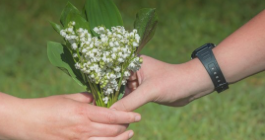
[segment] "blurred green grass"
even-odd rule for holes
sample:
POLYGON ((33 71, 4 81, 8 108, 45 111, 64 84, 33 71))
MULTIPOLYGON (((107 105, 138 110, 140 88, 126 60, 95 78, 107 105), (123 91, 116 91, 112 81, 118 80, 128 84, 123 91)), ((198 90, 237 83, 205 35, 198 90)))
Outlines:
MULTIPOLYGON (((137 110, 142 116, 142 121, 138 123, 130 125, 130 129, 135 131, 134 140, 261 140, 265 139, 265 79, 265 74, 261 73, 230 86, 229 90, 221 94, 214 93, 208 96, 194 102, 182 108, 172 108, 150 103, 137 110)), ((80 92, 79 86, 74 83, 69 77, 53 66, 49 63, 46 54, 46 43, 48 40, 61 41, 60 37, 52 29, 49 24, 48 20, 58 22, 59 17, 62 10, 67 1, 63 0, 47 0, 43 1, 39 0, 23 0, 19 1, 11 0, 0 0, 0 91, 22 98, 30 98, 43 97, 58 94, 62 94, 80 92)), ((148 7, 152 7, 156 8, 159 16, 159 22, 156 34, 150 43, 143 49, 142 54, 148 55, 160 60, 170 63, 182 63, 190 60, 190 53, 197 47, 207 42, 212 42, 217 44, 234 31, 264 9, 265 1, 255 0, 250 1, 248 0, 188 0, 184 1, 178 0, 114 0, 121 12, 127 29, 132 29, 135 13, 141 8, 148 7)), ((85 0, 77 1, 71 0, 80 10, 85 0)))

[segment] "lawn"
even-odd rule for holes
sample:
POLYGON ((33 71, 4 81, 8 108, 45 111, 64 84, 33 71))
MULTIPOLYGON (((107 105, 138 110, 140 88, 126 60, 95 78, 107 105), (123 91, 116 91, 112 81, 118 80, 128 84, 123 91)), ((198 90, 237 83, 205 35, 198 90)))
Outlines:
MULTIPOLYGON (((136 111, 142 114, 142 121, 138 123, 129 125, 135 132, 135 136, 131 139, 136 140, 265 140, 265 72, 252 76, 230 86, 230 89, 221 94, 213 93, 182 108, 175 108, 163 106, 152 103, 143 106, 136 111)), ((18 1, 10 0, 0 0, 0 91, 21 98, 31 98, 44 97, 57 94, 64 94, 80 92, 79 86, 70 78, 58 69, 52 66, 49 62, 46 53, 46 42, 49 40, 58 41, 62 41, 58 34, 51 27, 48 21, 58 21, 61 12, 66 3, 64 0, 22 0, 18 1)), ((217 44, 265 8, 265 1, 257 0, 190 0, 183 1, 179 0, 114 0, 121 12, 126 28, 131 30, 135 18, 135 14, 140 8, 149 7, 157 8, 157 12, 159 17, 159 22, 155 36, 149 44, 143 49, 142 54, 148 55, 163 61, 176 64, 185 62, 190 60, 190 53, 196 48, 205 43, 210 42, 217 44)), ((81 9, 84 0, 77 1, 71 0, 72 3, 81 9)))

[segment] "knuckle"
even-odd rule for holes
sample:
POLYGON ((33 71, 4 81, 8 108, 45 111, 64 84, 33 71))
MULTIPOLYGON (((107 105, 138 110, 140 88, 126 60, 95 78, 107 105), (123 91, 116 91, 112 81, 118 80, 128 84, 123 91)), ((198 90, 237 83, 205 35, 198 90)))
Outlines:
POLYGON ((115 128, 111 129, 111 135, 114 136, 118 135, 120 131, 120 129, 118 128, 115 128))
POLYGON ((75 113, 79 115, 80 116, 86 116, 87 112, 85 106, 83 106, 79 105, 75 107, 75 113))
POLYGON ((124 126, 118 126, 116 127, 111 129, 111 134, 112 136, 116 136, 120 134, 121 133, 126 130, 126 127, 124 126))
POLYGON ((92 122, 88 119, 88 112, 86 108, 84 107, 86 106, 76 106, 70 114, 71 115, 75 117, 75 121, 79 123, 80 124, 88 124, 92 122))
POLYGON ((85 131, 84 127, 83 127, 79 125, 78 125, 74 127, 73 130, 76 134, 80 134, 84 132, 85 132, 85 131))
POLYGON ((119 134, 125 131, 126 131, 126 130, 129 125, 122 125, 119 130, 119 134))
POLYGON ((124 114, 119 116, 121 117, 123 122, 126 123, 128 123, 135 122, 135 118, 133 114, 129 113, 124 114))
POLYGON ((113 113, 108 113, 107 116, 106 116, 109 123, 113 123, 117 122, 117 119, 115 114, 113 113))

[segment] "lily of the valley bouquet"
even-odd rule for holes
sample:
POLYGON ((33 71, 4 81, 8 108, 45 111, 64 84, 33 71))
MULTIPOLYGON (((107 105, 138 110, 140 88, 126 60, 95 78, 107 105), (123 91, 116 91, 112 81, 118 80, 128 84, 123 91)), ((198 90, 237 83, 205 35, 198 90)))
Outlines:
POLYGON ((154 9, 145 8, 140 10, 137 14, 134 24, 134 28, 132 31, 128 31, 124 28, 122 19, 120 13, 112 0, 86 0, 83 10, 79 11, 75 6, 68 2, 61 15, 60 19, 61 25, 51 22, 52 28, 63 37, 64 43, 48 42, 47 49, 48 57, 51 63, 59 68, 70 76, 80 85, 93 95, 97 106, 109 107, 124 95, 126 81, 132 72, 135 72, 140 69, 143 60, 138 55, 139 52, 152 37, 154 34, 157 22, 157 16, 154 9))

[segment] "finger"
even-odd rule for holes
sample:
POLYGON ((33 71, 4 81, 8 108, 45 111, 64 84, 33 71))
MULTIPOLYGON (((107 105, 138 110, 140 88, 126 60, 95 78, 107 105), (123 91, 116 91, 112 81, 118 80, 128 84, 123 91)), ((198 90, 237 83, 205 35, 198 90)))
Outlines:
POLYGON ((137 80, 135 81, 128 81, 126 84, 125 93, 123 97, 127 96, 129 94, 135 90, 139 85, 137 80))
POLYGON ((135 133, 131 130, 129 130, 115 137, 91 137, 87 140, 129 140, 134 134, 135 133))
POLYGON ((132 72, 130 72, 131 74, 128 80, 129 81, 133 81, 137 80, 137 73, 135 72, 130 71, 132 72))
POLYGON ((90 120, 96 122, 111 124, 127 124, 140 121, 141 119, 141 115, 137 113, 132 112, 118 111, 105 108, 101 107, 93 106, 89 106, 88 109, 87 114, 90 120))
POLYGON ((149 98, 147 94, 148 91, 145 91, 149 89, 150 88, 146 88, 143 83, 141 86, 140 86, 135 90, 131 93, 129 94, 125 97, 113 104, 110 108, 113 109, 123 111, 132 111, 143 105, 148 102, 149 102, 149 98))
POLYGON ((125 93, 124 97, 131 93, 132 92, 140 85, 141 81, 140 71, 134 72, 131 71, 131 75, 127 81, 125 92, 125 93))
POLYGON ((133 92, 133 90, 128 88, 126 85, 124 96, 122 98, 126 97, 127 95, 133 92))
POLYGON ((137 88, 139 86, 138 81, 131 81, 127 83, 127 87, 130 89, 134 89, 133 90, 137 88))
POLYGON ((127 123, 126 125, 120 124, 108 124, 92 122, 90 126, 91 129, 92 127, 92 131, 89 132, 91 136, 98 137, 98 136, 103 137, 111 137, 116 136, 122 133, 126 130, 129 125, 127 123))
POLYGON ((89 93, 85 92, 81 93, 78 93, 65 95, 64 97, 66 97, 66 98, 74 100, 80 102, 87 103, 91 103, 93 100, 93 95, 89 93))

